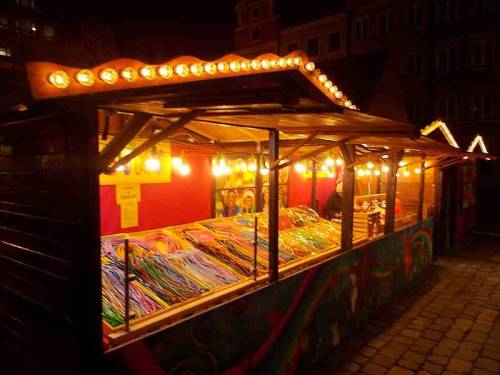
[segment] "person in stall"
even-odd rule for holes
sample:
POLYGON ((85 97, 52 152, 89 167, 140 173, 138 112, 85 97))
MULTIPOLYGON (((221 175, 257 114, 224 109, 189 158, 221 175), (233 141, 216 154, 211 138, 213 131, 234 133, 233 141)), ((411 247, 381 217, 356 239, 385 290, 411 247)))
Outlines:
POLYGON ((337 219, 341 218, 342 212, 342 206, 343 204, 342 199, 343 189, 342 180, 338 180, 336 186, 335 190, 333 190, 325 204, 323 211, 323 216, 328 220, 337 219))
POLYGON ((231 189, 226 192, 225 198, 225 202, 224 207, 222 211, 222 216, 226 217, 233 216, 237 215, 241 213, 241 209, 237 204, 237 200, 238 196, 236 190, 232 189, 231 189))
POLYGON ((251 213, 255 212, 254 205, 254 201, 255 201, 254 197, 255 195, 253 191, 251 190, 246 190, 243 195, 243 198, 241 206, 243 214, 244 213, 251 213))

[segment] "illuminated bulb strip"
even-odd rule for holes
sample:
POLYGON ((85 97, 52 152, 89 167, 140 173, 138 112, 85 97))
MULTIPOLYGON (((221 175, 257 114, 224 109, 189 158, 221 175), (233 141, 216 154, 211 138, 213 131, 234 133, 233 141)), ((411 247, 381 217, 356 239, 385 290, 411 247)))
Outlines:
POLYGON ((421 130, 421 134, 425 136, 429 135, 430 134, 434 131, 439 128, 444 136, 448 142, 452 147, 459 148, 459 146, 446 124, 442 121, 438 120, 436 120, 423 129, 421 130))
POLYGON ((488 154, 488 151, 486 147, 483 138, 481 137, 483 136, 477 135, 469 146, 467 150, 467 152, 473 152, 477 145, 479 144, 480 148, 482 153, 488 154))

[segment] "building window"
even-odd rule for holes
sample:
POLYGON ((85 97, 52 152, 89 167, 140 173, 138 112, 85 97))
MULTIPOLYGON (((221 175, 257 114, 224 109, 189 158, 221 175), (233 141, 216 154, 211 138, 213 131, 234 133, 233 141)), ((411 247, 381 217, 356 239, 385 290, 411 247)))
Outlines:
POLYGON ((329 52, 338 51, 340 48, 340 33, 338 32, 333 32, 328 35, 328 48, 329 52))
POLYGON ((440 99, 438 104, 439 116, 446 120, 452 120, 456 119, 456 110, 457 110, 455 98, 442 98, 444 99, 440 99))
POLYGON ((456 46, 447 46, 439 48, 438 59, 438 70, 441 72, 455 71, 458 67, 457 61, 458 55, 456 46))
POLYGON ((383 35, 394 32, 394 14, 391 10, 391 12, 386 12, 379 15, 379 35, 383 35))
POLYGON ((4 43, 0 43, 0 57, 11 57, 11 51, 10 46, 4 43))
POLYGON ((471 65, 475 67, 489 66, 493 63, 494 49, 493 45, 493 41, 489 40, 480 40, 478 41, 473 41, 471 47, 471 65))
POLYGON ((442 24, 446 23, 455 22, 458 20, 458 0, 438 0, 436 4, 436 20, 438 24, 442 24))
POLYGON ((422 111, 421 106, 417 103, 408 103, 407 108, 407 118, 409 122, 416 123, 421 123, 422 121, 422 111))
POLYGON ((8 27, 8 18, 4 15, 0 15, 0 29, 7 29, 8 27))
POLYGON ((258 27, 257 29, 253 29, 251 32, 251 40, 254 41, 260 40, 261 35, 260 34, 260 30, 258 27))
POLYGON ((297 42, 293 42, 293 43, 288 44, 287 48, 287 52, 289 53, 295 51, 299 49, 298 47, 298 43, 297 42))
POLYGON ((488 118, 492 117, 492 97, 487 95, 478 95, 473 97, 472 104, 472 117, 476 119, 481 119, 488 118))
POLYGON ((311 56, 315 56, 319 54, 319 39, 317 38, 307 39, 307 55, 311 56))
POLYGON ((355 36, 357 40, 363 40, 368 39, 369 33, 369 21, 368 17, 364 17, 357 19, 355 23, 355 36))
POLYGON ((419 53, 410 53, 408 56, 408 73, 411 74, 419 75, 421 74, 422 64, 422 55, 419 53))
POLYGON ((420 26, 421 26, 421 8, 419 3, 411 4, 408 8, 408 27, 412 28, 416 28, 420 26))
POLYGON ((259 9, 255 7, 256 8, 252 8, 251 11, 251 17, 254 18, 258 18, 259 16, 259 9))
POLYGON ((46 39, 50 41, 53 41, 55 36, 54 28, 50 26, 45 26, 43 30, 43 34, 46 39))

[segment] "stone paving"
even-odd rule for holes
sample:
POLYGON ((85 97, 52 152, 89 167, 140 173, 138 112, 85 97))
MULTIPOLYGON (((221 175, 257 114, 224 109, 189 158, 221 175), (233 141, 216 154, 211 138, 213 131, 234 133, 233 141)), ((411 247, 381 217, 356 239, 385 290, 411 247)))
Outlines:
POLYGON ((322 368, 321 373, 348 374, 394 375, 427 374, 500 374, 500 239, 497 239, 497 251, 491 248, 474 251, 470 247, 456 255, 440 257, 429 270, 404 291, 399 299, 381 309, 372 316, 363 330, 344 343, 336 355, 336 359, 326 367, 322 368))

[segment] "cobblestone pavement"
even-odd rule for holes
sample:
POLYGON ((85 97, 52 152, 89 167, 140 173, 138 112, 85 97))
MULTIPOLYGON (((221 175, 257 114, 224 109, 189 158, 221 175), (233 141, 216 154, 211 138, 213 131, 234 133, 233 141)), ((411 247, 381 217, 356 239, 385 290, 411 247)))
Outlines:
POLYGON ((418 374, 500 374, 500 239, 496 239, 496 246, 484 246, 476 245, 477 251, 470 247, 451 256, 440 257, 429 270, 408 288, 403 291, 402 296, 377 312, 372 316, 363 330, 344 343, 336 356, 336 363, 322 369, 321 373, 348 374, 386 374, 395 375, 418 374))

